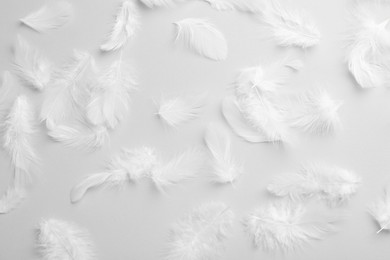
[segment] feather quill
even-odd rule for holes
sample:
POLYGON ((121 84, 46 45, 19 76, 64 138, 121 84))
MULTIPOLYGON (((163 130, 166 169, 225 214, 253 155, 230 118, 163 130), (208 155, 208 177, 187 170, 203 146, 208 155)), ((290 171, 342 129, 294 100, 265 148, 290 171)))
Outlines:
POLYGON ((51 1, 51 2, 43 6, 36 11, 19 20, 27 26, 39 32, 45 32, 53 29, 57 29, 67 24, 71 19, 73 15, 73 7, 69 2, 65 1, 51 1))
POLYGON ((216 202, 204 204, 194 210, 184 218, 182 219, 172 227, 169 246, 165 260, 178 260, 183 259, 192 260, 215 259, 215 258, 223 248, 223 242, 227 236, 234 220, 234 214, 224 203, 216 202))
POLYGON ((233 158, 231 147, 231 142, 230 137, 225 129, 212 124, 207 128, 204 139, 207 146, 212 156, 212 167, 213 181, 217 183, 232 183, 242 174, 243 170, 242 166, 233 158))
POLYGON ((369 212, 377 222, 381 228, 376 232, 379 233, 384 230, 390 230, 390 186, 387 186, 384 190, 383 194, 380 199, 370 206, 369 211, 369 212))
POLYGON ((30 86, 38 90, 42 90, 46 87, 49 82, 51 78, 51 64, 35 49, 22 37, 19 34, 18 37, 16 47, 14 53, 14 65, 16 71, 20 78, 24 81, 30 86))
POLYGON ((121 48, 125 45, 129 38, 134 36, 139 27, 139 17, 137 7, 133 1, 126 0, 122 2, 122 4, 118 12, 114 26, 108 38, 104 44, 100 47, 102 51, 111 51, 116 50, 121 48))
POLYGON ((43 220, 39 223, 37 235, 37 244, 39 252, 43 259, 48 260, 58 259, 65 260, 73 260, 77 259, 84 260, 89 260, 96 259, 94 246, 87 231, 73 224, 57 219, 49 219, 47 220, 43 220))
POLYGON ((302 200, 314 197, 326 200, 331 206, 339 205, 349 200, 357 191, 361 183, 361 178, 357 176, 352 172, 345 169, 333 166, 329 166, 321 163, 311 163, 303 166, 301 170, 296 173, 287 174, 276 177, 271 184, 267 186, 268 191, 277 196, 283 197, 287 196, 295 200, 302 200))
POLYGON ((203 56, 210 59, 217 61, 221 61, 227 58, 228 51, 228 47, 227 42, 224 36, 213 24, 208 21, 204 19, 194 18, 188 18, 174 23, 177 27, 176 39, 175 42, 180 41, 186 46, 190 49, 203 56))

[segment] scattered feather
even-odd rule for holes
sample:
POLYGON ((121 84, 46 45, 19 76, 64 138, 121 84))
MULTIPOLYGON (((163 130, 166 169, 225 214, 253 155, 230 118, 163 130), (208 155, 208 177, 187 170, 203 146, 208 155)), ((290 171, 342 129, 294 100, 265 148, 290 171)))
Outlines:
POLYGON ((215 202, 205 204, 194 210, 187 216, 181 220, 172 227, 169 246, 165 260, 179 260, 183 259, 192 260, 215 259, 223 248, 223 242, 226 238, 234 220, 234 214, 224 203, 215 202))
POLYGON ((382 197, 372 205, 369 209, 370 213, 377 222, 381 228, 376 232, 379 233, 384 230, 390 230, 390 187, 386 187, 384 190, 382 197))
POLYGON ((180 41, 189 48, 201 55, 210 59, 218 61, 224 60, 227 58, 228 48, 226 40, 223 34, 212 24, 206 20, 202 19, 194 18, 188 18, 174 23, 177 27, 176 41, 180 41))

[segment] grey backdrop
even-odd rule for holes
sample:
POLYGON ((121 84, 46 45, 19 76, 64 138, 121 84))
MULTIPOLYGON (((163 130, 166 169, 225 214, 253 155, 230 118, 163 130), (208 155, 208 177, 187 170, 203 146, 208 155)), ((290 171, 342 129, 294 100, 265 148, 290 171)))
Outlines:
MULTIPOLYGON (((359 90, 355 85, 344 64, 343 36, 346 26, 345 15, 352 0, 294 0, 294 5, 308 10, 314 18, 323 36, 319 46, 305 51, 294 49, 278 48, 270 37, 270 33, 248 14, 234 12, 218 12, 202 2, 192 1, 170 9, 153 9, 141 8, 141 29, 134 40, 125 49, 124 55, 137 71, 141 90, 133 96, 132 112, 112 134, 110 144, 93 153, 74 150, 49 140, 41 127, 35 138, 36 146, 42 159, 41 174, 35 179, 31 192, 19 209, 0 217, 0 260, 39 259, 34 252, 34 228, 41 219, 53 217, 73 222, 88 229, 96 245, 98 259, 136 259, 159 260, 166 245, 170 225, 192 208, 210 200, 220 200, 231 206, 238 218, 231 236, 226 242, 226 249, 219 259, 232 260, 268 259, 321 260, 367 259, 384 260, 390 258, 390 234, 383 232, 376 236, 377 226, 367 213, 367 205, 381 194, 383 186, 390 178, 389 144, 390 140, 390 92, 386 89, 359 90), (304 59, 305 67, 288 84, 293 91, 323 85, 335 99, 344 100, 340 115, 344 130, 333 138, 321 138, 303 135, 297 148, 285 150, 270 144, 249 144, 232 135, 234 151, 238 158, 245 162, 245 173, 234 188, 230 186, 216 186, 208 183, 207 172, 196 180, 171 189, 167 195, 158 194, 147 181, 116 191, 106 190, 89 192, 81 203, 71 205, 68 192, 84 175, 101 170, 107 160, 123 147, 135 148, 144 145, 156 147, 167 158, 187 148, 201 144, 205 126, 213 120, 225 124, 220 112, 220 103, 239 69, 280 58, 287 53, 304 59), (343 209, 344 220, 337 225, 339 231, 326 237, 324 241, 314 241, 301 252, 284 256, 267 254, 254 248, 242 229, 240 221, 254 207, 264 205, 272 199, 265 191, 266 185, 275 174, 293 170, 299 160, 312 157, 323 159, 353 170, 363 178, 363 184, 357 195, 343 209), (223 62, 214 62, 173 45, 174 29, 172 22, 189 17, 208 17, 226 36, 229 47, 229 58, 223 62), (168 129, 153 115, 156 111, 154 103, 163 94, 167 96, 202 93, 208 91, 208 105, 202 110, 201 117, 175 130, 168 129)), ((42 5, 44 0, 0 0, 0 71, 11 69, 12 54, 11 48, 18 32, 43 51, 53 62, 60 63, 72 54, 72 49, 91 51, 101 65, 117 57, 118 53, 100 55, 98 48, 111 28, 119 0, 72 0, 76 13, 73 22, 64 28, 44 34, 40 34, 18 24, 19 19, 42 5)), ((8 155, 0 150, 0 190, 4 192, 10 180, 11 170, 8 155)), ((21 86, 20 91, 31 96, 38 106, 42 98, 35 92, 21 86)))

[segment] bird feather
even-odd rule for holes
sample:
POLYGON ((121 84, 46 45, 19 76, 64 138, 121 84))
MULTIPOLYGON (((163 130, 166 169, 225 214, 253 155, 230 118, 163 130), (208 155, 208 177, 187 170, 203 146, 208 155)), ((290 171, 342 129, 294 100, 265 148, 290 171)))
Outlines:
POLYGON ((384 230, 390 230, 390 186, 386 186, 381 197, 374 203, 369 207, 369 212, 377 222, 381 228, 376 232, 379 233, 384 230))

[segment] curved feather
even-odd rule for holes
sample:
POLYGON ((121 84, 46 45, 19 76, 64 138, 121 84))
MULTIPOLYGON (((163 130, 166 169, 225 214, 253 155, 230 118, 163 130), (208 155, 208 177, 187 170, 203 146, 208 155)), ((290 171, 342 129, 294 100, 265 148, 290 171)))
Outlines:
POLYGON ((177 27, 176 41, 180 41, 189 48, 193 50, 199 54, 210 59, 218 61, 227 59, 228 47, 225 37, 213 24, 204 19, 194 18, 188 18, 174 23, 177 27))
POLYGON ((46 219, 48 220, 43 220, 39 223, 37 235, 37 244, 39 252, 43 259, 50 260, 56 259, 67 260, 73 260, 77 259, 88 260, 96 259, 94 246, 86 230, 79 228, 79 227, 64 221, 56 219, 46 219))
POLYGON ((71 4, 66 1, 51 1, 51 2, 43 6, 36 11, 19 20, 27 26, 39 32, 45 32, 53 29, 57 29, 63 26, 68 23, 71 19, 73 15, 73 8, 71 4))
POLYGON ((122 2, 121 6, 118 12, 114 26, 106 42, 99 48, 103 51, 111 51, 116 50, 121 48, 125 45, 129 38, 133 37, 138 29, 139 25, 139 17, 137 7, 133 1, 126 0, 122 2))
POLYGON ((216 202, 206 203, 195 209, 172 227, 168 252, 164 259, 169 260, 174 260, 187 259, 191 260, 214 259, 223 248, 223 242, 226 238, 234 220, 234 214, 224 203, 216 202))
POLYGON ((376 232, 379 233, 384 230, 390 230, 390 187, 386 186, 381 197, 374 203, 369 207, 369 212, 380 226, 380 229, 376 232))

